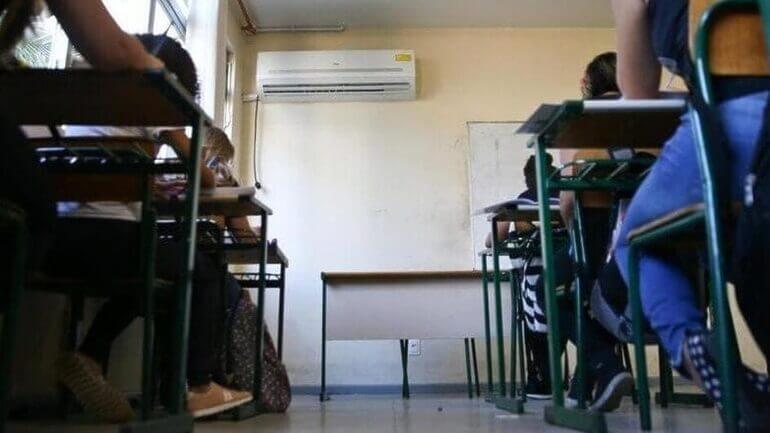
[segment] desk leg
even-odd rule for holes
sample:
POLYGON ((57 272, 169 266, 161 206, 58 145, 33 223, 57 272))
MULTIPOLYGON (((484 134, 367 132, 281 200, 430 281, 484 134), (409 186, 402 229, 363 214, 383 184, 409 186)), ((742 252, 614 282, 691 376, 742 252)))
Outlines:
POLYGON ((607 431, 606 423, 602 414, 592 413, 564 408, 563 383, 561 375, 561 355, 560 344, 561 340, 559 322, 558 309, 554 277, 553 236, 551 222, 548 177, 552 174, 547 171, 545 142, 542 137, 538 137, 536 144, 536 163, 538 192, 538 200, 540 227, 543 269, 542 275, 544 287, 548 328, 549 356, 553 404, 545 408, 545 419, 548 423, 585 432, 603 433, 607 431))
POLYGON ((575 319, 576 371, 575 371, 577 391, 578 409, 586 409, 586 378, 584 328, 585 330, 584 297, 585 284, 589 265, 586 252, 584 238, 584 229, 582 213, 581 195, 576 192, 574 207, 574 223, 572 227, 572 232, 573 248, 575 255, 576 270, 575 274, 576 280, 574 297, 575 309, 575 319))
POLYGON ((526 326, 524 320, 522 293, 523 276, 520 276, 515 288, 516 308, 516 314, 515 316, 517 325, 515 329, 517 333, 516 337, 518 342, 519 370, 522 389, 520 397, 522 403, 526 403, 527 399, 525 387, 526 376, 525 369, 525 344, 524 339, 525 331, 524 327, 526 326))
POLYGON ((321 344, 322 342, 321 351, 321 390, 319 398, 321 402, 328 401, 329 399, 326 390, 326 325, 327 303, 327 284, 325 279, 322 275, 322 330, 321 344))
POLYGON ((278 328, 277 351, 279 360, 282 360, 283 349, 284 327, 285 298, 286 284, 286 265, 282 263, 280 269, 279 301, 278 322, 278 328))
POLYGON ((517 280, 516 271, 512 269, 510 275, 510 286, 511 308, 510 321, 511 319, 510 336, 510 398, 516 398, 517 392, 516 372, 517 368, 517 336, 516 329, 517 325, 516 318, 516 295, 515 295, 517 280))
POLYGON ((266 289, 266 273, 269 243, 267 238, 268 228, 268 216, 266 212, 262 210, 261 217, 260 238, 262 249, 262 254, 260 260, 259 283, 258 291, 256 327, 255 358, 254 387, 253 394, 258 410, 261 403, 261 395, 263 380, 263 370, 264 332, 265 293, 266 289))
POLYGON ((471 346, 473 367, 473 371, 475 380, 475 384, 476 396, 479 397, 481 396, 481 391, 479 375, 477 357, 476 345, 475 338, 470 338, 471 346))
POLYGON ((473 400, 473 382, 472 369, 470 357, 470 343, 469 338, 465 338, 464 341, 465 356, 466 366, 467 386, 468 398, 473 400))
POLYGON ((489 297, 488 292, 488 282, 487 255, 482 255, 482 284, 484 308, 485 341, 486 347, 486 362, 488 386, 487 387, 487 400, 490 401, 494 398, 494 383, 492 361, 492 347, 490 325, 489 297))
POLYGON ((186 401, 186 380, 189 337, 190 308, 193 270, 195 260, 196 244, 196 223, 198 211, 198 200, 200 188, 200 155, 205 129, 203 116, 199 116, 193 125, 190 153, 188 160, 188 183, 186 191, 185 210, 182 220, 183 251, 180 262, 182 271, 177 285, 174 303, 175 319, 173 324, 172 337, 171 371, 173 371, 170 387, 171 392, 168 411, 173 415, 180 415, 185 411, 186 401))
POLYGON ((506 386, 505 355, 503 321, 501 291, 501 277, 498 251, 499 241, 497 233, 497 218, 492 218, 492 255, 493 265, 494 287, 495 305, 497 349, 499 372, 499 397, 506 397, 506 386))
POLYGON ((401 353, 403 381, 402 382, 402 396, 405 400, 410 398, 410 394, 408 376, 408 340, 401 340, 399 341, 401 353))

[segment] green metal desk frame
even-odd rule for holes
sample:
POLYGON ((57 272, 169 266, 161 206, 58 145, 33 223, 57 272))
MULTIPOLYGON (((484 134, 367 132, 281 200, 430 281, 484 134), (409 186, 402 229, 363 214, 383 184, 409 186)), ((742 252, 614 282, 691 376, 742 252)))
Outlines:
MULTIPOLYGON (((206 126, 211 125, 211 120, 172 76, 165 71, 139 71, 105 72, 93 70, 51 70, 29 69, 13 71, 0 71, 0 85, 2 89, 0 111, 11 110, 0 114, 22 125, 104 125, 193 127, 190 154, 186 159, 188 183, 182 218, 183 250, 180 262, 182 270, 174 298, 174 319, 172 329, 172 346, 177 349, 173 351, 170 367, 174 373, 171 381, 168 414, 155 415, 143 410, 139 421, 120 426, 123 433, 166 432, 188 433, 194 429, 191 415, 185 411, 186 395, 186 373, 189 332, 191 284, 195 252, 196 224, 198 206, 200 153, 206 126)), ((4 426, 4 414, 0 419, 0 426, 4 426)), ((148 386, 144 375, 143 386, 148 386)), ((3 415, 8 408, 2 406, 3 415)))
POLYGON ((485 318, 485 332, 487 347, 488 393, 497 408, 515 414, 523 414, 527 396, 524 390, 525 378, 523 312, 521 308, 521 277, 515 269, 505 273, 500 270, 500 255, 517 254, 525 254, 532 245, 522 238, 519 242, 509 242, 499 239, 496 228, 498 222, 531 222, 536 221, 537 216, 532 209, 521 209, 516 205, 494 206, 481 211, 493 212, 491 217, 492 251, 482 252, 482 278, 485 318), (498 393, 494 393, 491 346, 488 292, 488 257, 492 258, 493 268, 492 275, 495 303, 496 342, 499 376, 498 393), (505 279, 510 283, 511 295, 511 320, 510 349, 511 353, 510 372, 510 390, 507 389, 501 287, 505 279), (517 389, 516 376, 518 372, 520 388, 517 389))
MULTIPOLYGON (((268 240, 268 217, 274 213, 270 208, 254 197, 249 195, 212 199, 201 198, 199 213, 203 215, 214 215, 228 217, 239 217, 256 216, 260 217, 259 236, 254 246, 252 243, 253 255, 251 262, 259 266, 258 277, 256 285, 258 295, 256 303, 257 311, 256 318, 255 367, 254 383, 252 392, 255 397, 252 401, 228 411, 231 419, 238 421, 256 416, 262 413, 259 397, 261 393, 263 376, 264 323, 267 281, 267 266, 269 262, 270 246, 268 240)), ((228 246, 221 243, 219 252, 223 258, 223 264, 226 268, 229 262, 225 261, 226 253, 236 249, 235 245, 228 246)), ((223 414, 220 418, 228 417, 228 414, 223 414)), ((220 240, 224 240, 220 235, 220 240)))
MULTIPOLYGON (((548 423, 591 433, 604 433, 607 429, 604 414, 583 410, 585 399, 582 370, 577 372, 579 408, 572 409, 564 408, 563 383, 559 373, 561 339, 554 277, 553 238, 551 220, 547 203, 552 191, 559 190, 585 191, 590 190, 615 190, 633 187, 633 183, 626 185, 612 182, 592 184, 581 179, 560 180, 547 171, 546 148, 562 148, 567 149, 582 148, 605 149, 620 146, 636 148, 659 148, 678 125, 678 119, 686 103, 676 100, 658 101, 637 101, 633 103, 622 101, 566 101, 544 125, 541 131, 530 140, 529 147, 535 147, 539 210, 544 282, 550 358, 553 405, 545 408, 545 419, 548 423)), ((582 270, 586 268, 582 226, 580 195, 576 193, 575 221, 571 235, 578 265, 577 283, 575 292, 577 343, 577 363, 579 370, 583 364, 582 342, 584 313, 582 307, 584 301, 582 270)))

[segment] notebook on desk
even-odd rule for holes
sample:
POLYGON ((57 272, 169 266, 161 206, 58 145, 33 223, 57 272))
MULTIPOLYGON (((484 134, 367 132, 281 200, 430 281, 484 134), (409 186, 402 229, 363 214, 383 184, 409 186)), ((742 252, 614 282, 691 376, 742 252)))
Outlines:
MULTIPOLYGON (((513 199, 491 205, 477 211, 474 215, 483 215, 496 213, 504 209, 532 210, 536 211, 539 209, 538 202, 528 199, 513 199)), ((554 197, 549 199, 549 208, 553 211, 558 211, 559 205, 559 199, 554 197)))

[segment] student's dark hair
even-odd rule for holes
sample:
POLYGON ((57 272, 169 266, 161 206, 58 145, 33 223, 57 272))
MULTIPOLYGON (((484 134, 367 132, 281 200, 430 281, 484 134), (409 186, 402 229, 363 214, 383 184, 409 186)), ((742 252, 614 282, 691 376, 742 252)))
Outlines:
POLYGON ((583 89, 585 99, 597 98, 611 92, 619 92, 616 75, 617 66, 617 56, 615 52, 605 52, 595 57, 587 66, 585 73, 587 80, 583 89))
POLYGON ((30 25, 35 11, 35 2, 32 0, 0 0, 0 16, 2 19, 0 22, 0 54, 10 50, 22 37, 26 28, 30 25))
MULTIPOLYGON (((528 190, 537 192, 536 164, 536 159, 534 155, 531 155, 526 162, 524 167, 524 171, 525 183, 528 190)), ((546 153, 546 164, 549 169, 549 173, 555 169, 553 166, 553 159, 552 154, 546 153)))
POLYGON ((197 98, 199 91, 199 86, 197 72, 195 65, 190 55, 179 42, 165 35, 143 34, 139 34, 134 36, 136 36, 148 52, 154 55, 164 63, 167 70, 175 75, 177 79, 180 83, 192 96, 197 98))

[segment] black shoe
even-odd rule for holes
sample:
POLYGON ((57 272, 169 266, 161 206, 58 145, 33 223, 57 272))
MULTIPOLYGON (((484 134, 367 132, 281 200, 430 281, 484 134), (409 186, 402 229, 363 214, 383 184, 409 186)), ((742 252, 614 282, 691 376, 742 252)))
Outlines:
POLYGON ((619 364, 611 364, 602 366, 598 369, 596 386, 595 397, 589 409, 593 411, 608 412, 616 410, 620 405, 624 396, 629 395, 633 391, 634 381, 632 375, 619 364))
POLYGON ((531 369, 528 373, 527 378, 527 382, 525 388, 526 397, 533 400, 548 400, 552 398, 552 390, 550 380, 546 378, 536 369, 531 369))
MULTIPOLYGON (((567 396, 565 398, 565 407, 570 408, 576 408, 578 404, 577 370, 570 380, 567 396)), ((596 382, 595 375, 590 371, 586 371, 584 387, 586 402, 590 404, 593 400, 593 392, 596 382)))

